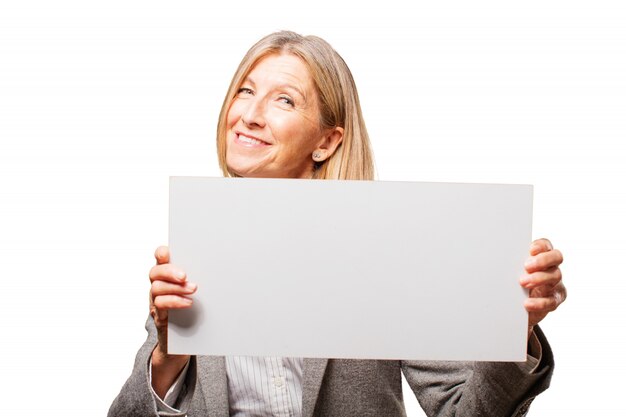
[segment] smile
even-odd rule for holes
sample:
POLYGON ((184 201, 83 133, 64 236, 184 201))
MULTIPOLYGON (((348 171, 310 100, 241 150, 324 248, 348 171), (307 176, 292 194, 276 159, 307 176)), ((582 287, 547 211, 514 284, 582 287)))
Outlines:
POLYGON ((236 143, 243 146, 250 147, 260 147, 269 146, 270 144, 261 140, 260 139, 244 135, 240 133, 236 133, 235 136, 235 143, 236 143))

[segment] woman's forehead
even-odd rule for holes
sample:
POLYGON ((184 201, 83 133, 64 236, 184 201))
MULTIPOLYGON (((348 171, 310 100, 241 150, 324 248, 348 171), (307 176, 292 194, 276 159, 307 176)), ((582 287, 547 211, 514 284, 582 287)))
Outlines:
POLYGON ((279 84, 296 84, 301 86, 299 87, 313 88, 313 80, 307 64, 299 57, 293 54, 287 53, 280 54, 270 54, 260 59, 253 65, 248 73, 242 80, 255 83, 264 82, 271 82, 279 84))

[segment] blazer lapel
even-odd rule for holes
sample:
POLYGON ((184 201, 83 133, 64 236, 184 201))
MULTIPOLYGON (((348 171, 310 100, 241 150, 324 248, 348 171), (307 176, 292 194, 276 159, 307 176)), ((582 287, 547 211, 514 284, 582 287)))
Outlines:
POLYGON ((303 380, 302 407, 303 417, 312 417, 314 412, 315 407, 324 375, 327 365, 328 359, 311 359, 305 358, 303 362, 303 380))
MULTIPOLYGON (((198 364, 198 378, 207 409, 210 417, 229 417, 228 392, 226 370, 224 357, 210 356, 197 356, 198 364)), ((326 368, 328 359, 311 359, 305 358, 303 362, 303 385, 302 402, 303 417, 312 417, 314 412, 315 407, 326 368)))
POLYGON ((206 406, 209 412, 210 417, 229 417, 228 393, 226 369, 225 364, 225 358, 217 356, 197 356, 198 364, 198 373, 197 377, 200 383, 206 406))

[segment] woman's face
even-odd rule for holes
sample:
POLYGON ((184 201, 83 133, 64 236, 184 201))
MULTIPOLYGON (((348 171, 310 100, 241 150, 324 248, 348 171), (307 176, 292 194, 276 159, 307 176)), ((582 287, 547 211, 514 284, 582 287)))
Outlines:
POLYGON ((317 93, 307 67, 301 59, 293 55, 282 54, 268 56, 259 61, 244 80, 227 114, 227 146, 226 163, 231 172, 244 177, 311 178, 314 164, 311 154, 316 151, 325 159, 331 156, 341 140, 342 128, 321 129, 317 93))

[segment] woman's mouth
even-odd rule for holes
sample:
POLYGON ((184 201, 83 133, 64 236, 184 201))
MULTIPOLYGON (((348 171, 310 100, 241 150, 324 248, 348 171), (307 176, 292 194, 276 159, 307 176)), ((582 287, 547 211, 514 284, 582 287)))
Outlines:
POLYGON ((236 133, 234 142, 242 146, 249 147, 260 147, 269 146, 270 144, 261 140, 257 138, 238 133, 236 133))

